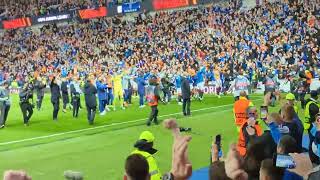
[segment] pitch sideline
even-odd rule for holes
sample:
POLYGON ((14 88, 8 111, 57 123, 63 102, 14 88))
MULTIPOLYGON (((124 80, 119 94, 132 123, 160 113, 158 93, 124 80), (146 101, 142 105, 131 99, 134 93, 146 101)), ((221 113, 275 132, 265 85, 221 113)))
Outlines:
MULTIPOLYGON (((8 145, 13 144, 19 143, 36 140, 43 139, 60 136, 68 134, 70 134, 88 131, 98 129, 109 127, 126 124, 129 124, 137 122, 145 121, 148 118, 144 118, 140 119, 129 121, 115 123, 103 125, 95 127, 88 128, 76 130, 60 133, 58 133, 50 135, 36 137, 19 140, 12 141, 0 143, 0 146, 8 145)), ((216 109, 233 105, 233 102, 232 104, 228 104, 219 106, 216 106, 198 109, 192 111, 190 112, 195 112, 202 111, 210 109, 216 109)), ((180 112, 176 113, 173 113, 159 116, 160 118, 174 115, 178 115, 182 113, 180 112)), ((261 101, 261 99, 256 99, 258 100, 252 100, 255 101, 261 101)))

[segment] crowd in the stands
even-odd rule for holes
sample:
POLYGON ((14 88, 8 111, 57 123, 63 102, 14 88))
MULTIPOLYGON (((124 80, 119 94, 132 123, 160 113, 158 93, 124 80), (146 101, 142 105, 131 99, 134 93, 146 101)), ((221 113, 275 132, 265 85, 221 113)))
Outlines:
POLYGON ((64 12, 69 10, 94 8, 105 5, 106 1, 98 0, 76 0, 78 1, 70 0, 30 0, 32 1, 26 0, 11 1, 3 2, 0 8, 0 20, 10 20, 18 18, 26 17, 43 16, 55 14, 64 12))
POLYGON ((54 73, 59 73, 63 76, 74 75, 76 70, 78 76, 84 76, 88 74, 102 71, 111 72, 119 68, 131 68, 133 72, 150 73, 153 69, 155 74, 166 74, 173 75, 187 69, 192 78, 202 66, 206 66, 207 79, 213 81, 217 79, 228 82, 239 69, 244 69, 250 81, 257 79, 257 75, 266 73, 267 69, 282 78, 296 75, 301 71, 310 70, 316 78, 318 72, 320 55, 319 16, 319 3, 313 1, 309 4, 300 4, 294 1, 291 5, 284 3, 275 3, 243 12, 236 11, 228 7, 209 7, 171 12, 161 12, 146 14, 140 14, 134 21, 130 21, 126 18, 117 17, 92 20, 82 23, 75 22, 67 25, 60 25, 52 24, 44 26, 38 31, 30 28, 10 30, 3 33, 0 38, 0 81, 5 79, 16 80, 22 84, 26 76, 35 73, 44 76, 49 76, 54 73))

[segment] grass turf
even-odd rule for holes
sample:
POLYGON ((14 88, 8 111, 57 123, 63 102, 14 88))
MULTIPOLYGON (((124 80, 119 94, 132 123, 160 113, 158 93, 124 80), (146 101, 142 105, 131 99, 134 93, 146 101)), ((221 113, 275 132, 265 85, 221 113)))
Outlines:
MULTIPOLYGON (((10 110, 6 128, 0 131, 0 173, 7 169, 23 169, 29 172, 35 180, 54 180, 63 179, 63 171, 70 169, 83 172, 85 175, 85 179, 94 180, 106 180, 121 179, 123 175, 124 160, 133 149, 133 145, 142 131, 149 130, 153 132, 156 138, 155 143, 155 147, 160 151, 155 155, 162 173, 168 171, 171 165, 171 154, 172 138, 170 132, 161 126, 157 126, 145 127, 145 119, 150 111, 149 106, 139 110, 136 100, 127 110, 119 110, 109 113, 105 116, 100 116, 97 114, 95 122, 94 129, 74 133, 70 133, 28 141, 8 144, 3 144, 7 142, 67 132, 84 129, 93 127, 88 125, 86 118, 86 112, 84 109, 80 111, 80 115, 78 119, 73 119, 70 111, 65 114, 59 111, 58 122, 52 122, 52 108, 48 94, 44 100, 43 109, 39 112, 35 110, 29 127, 23 127, 22 115, 17 103, 18 97, 13 95, 13 104, 10 110), (127 121, 139 120, 128 124, 127 121)), ((191 134, 193 138, 190 144, 189 153, 194 169, 208 166, 211 142, 214 135, 218 134, 222 134, 224 152, 226 152, 229 143, 237 140, 237 134, 233 118, 232 110, 233 96, 226 96, 219 99, 213 96, 207 96, 203 102, 193 101, 191 106, 193 111, 191 117, 185 118, 181 115, 181 107, 174 102, 167 105, 160 105, 159 110, 160 120, 170 117, 174 117, 178 119, 179 124, 184 127, 192 127, 193 134, 191 134)), ((262 102, 262 98, 259 96, 251 98, 258 107, 262 102)))

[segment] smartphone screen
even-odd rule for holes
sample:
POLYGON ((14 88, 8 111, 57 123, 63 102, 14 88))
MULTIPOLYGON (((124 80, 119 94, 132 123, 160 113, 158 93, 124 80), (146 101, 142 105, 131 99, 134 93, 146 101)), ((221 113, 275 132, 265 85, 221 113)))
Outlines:
POLYGON ((215 139, 215 143, 218 147, 219 152, 221 148, 221 135, 219 134, 217 135, 216 135, 215 139))
POLYGON ((262 120, 266 120, 267 119, 268 111, 268 107, 266 106, 261 106, 260 109, 260 117, 262 120))
POLYGON ((216 146, 217 144, 218 150, 218 157, 221 158, 222 157, 221 144, 221 136, 219 133, 217 136, 216 134, 215 141, 216 146))
POLYGON ((287 168, 292 169, 296 167, 296 165, 292 157, 288 155, 279 155, 279 153, 276 157, 276 161, 275 163, 276 167, 285 168, 287 168))

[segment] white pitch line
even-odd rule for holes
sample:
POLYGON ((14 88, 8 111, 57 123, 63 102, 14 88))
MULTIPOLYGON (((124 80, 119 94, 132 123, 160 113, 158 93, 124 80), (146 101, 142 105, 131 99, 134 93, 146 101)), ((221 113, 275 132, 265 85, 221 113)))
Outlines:
MULTIPOLYGON (((121 122, 109 124, 95 127, 88 128, 77 130, 70 131, 61 133, 58 133, 50 135, 42 136, 31 138, 24 139, 20 140, 12 141, 0 143, 0 146, 6 145, 13 144, 30 141, 36 140, 49 138, 63 135, 76 133, 88 131, 98 129, 120 125, 127 124, 144 121, 148 119, 146 118, 142 118, 144 119, 140 119, 129 121, 121 122)), ((227 105, 216 106, 205 108, 198 109, 191 111, 194 112, 202 111, 210 109, 215 109, 230 106, 234 104, 225 104, 227 105)), ((177 112, 179 113, 174 113, 165 115, 157 116, 160 117, 164 117, 181 114, 181 112, 177 112)), ((262 99, 257 99, 259 100, 252 100, 255 101, 259 101, 262 99)))

